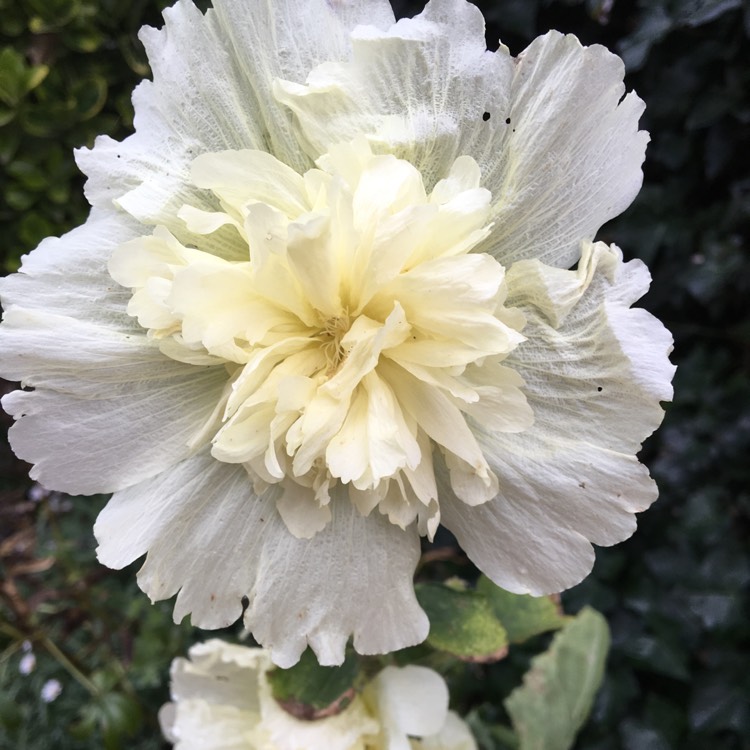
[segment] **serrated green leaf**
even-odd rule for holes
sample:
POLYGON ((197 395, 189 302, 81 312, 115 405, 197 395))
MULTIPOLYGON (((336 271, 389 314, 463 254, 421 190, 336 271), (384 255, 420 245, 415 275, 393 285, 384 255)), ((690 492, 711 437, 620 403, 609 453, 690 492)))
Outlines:
POLYGON ((548 651, 532 660, 532 667, 524 676, 522 686, 514 690, 504 703, 520 740, 519 750, 568 750, 573 744, 577 733, 589 715, 597 691, 601 683, 610 640, 608 627, 603 615, 587 607, 556 635, 548 651))
POLYGON ((557 603, 550 597, 536 597, 514 594, 498 587, 485 576, 481 576, 477 584, 477 590, 487 598, 494 614, 504 627, 511 643, 519 643, 541 633, 561 628, 567 622, 557 603))
POLYGON ((469 590, 462 590, 439 584, 421 584, 416 587, 418 601, 427 614, 430 621, 430 631, 426 642, 437 650, 448 653, 462 660, 482 662, 496 661, 504 657, 507 652, 508 639, 505 630, 493 613, 489 604, 483 594, 469 590))
POLYGON ((297 665, 288 669, 275 669, 268 673, 268 679, 271 685, 273 697, 287 711, 298 718, 309 720, 337 714, 346 707, 354 696, 354 688, 359 672, 359 661, 355 654, 349 654, 342 665, 338 667, 324 667, 319 665, 313 652, 308 649, 303 654, 297 665))

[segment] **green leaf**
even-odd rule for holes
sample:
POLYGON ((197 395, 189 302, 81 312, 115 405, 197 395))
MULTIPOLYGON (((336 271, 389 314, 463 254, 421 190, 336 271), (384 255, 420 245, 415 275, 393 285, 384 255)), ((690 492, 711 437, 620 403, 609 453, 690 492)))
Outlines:
POLYGON ((514 731, 505 725, 488 721, 482 716, 481 709, 473 709, 464 717, 475 739, 483 750, 518 750, 518 739, 514 731))
POLYGON ((0 128, 9 123, 15 118, 16 114, 16 110, 7 106, 0 101, 0 128))
POLYGON ((696 27, 710 22, 722 15, 728 11, 742 7, 742 0, 682 0, 677 5, 676 19, 680 24, 684 24, 691 27, 696 27))
POLYGON ((23 715, 21 710, 11 698, 4 696, 0 696, 0 725, 7 730, 12 731, 20 727, 23 721, 23 715))
POLYGON ((63 40, 66 48, 85 53, 91 53, 97 50, 106 42, 106 38, 101 31, 93 27, 86 26, 79 28, 67 28, 63 36, 63 40))
POLYGON ((80 12, 80 0, 27 0, 30 9, 38 14, 29 20, 29 29, 35 34, 44 33, 56 30, 71 22, 80 12))
POLYGON ((76 112, 80 121, 89 119, 99 113, 106 102, 107 96, 107 83, 105 79, 100 76, 92 76, 82 80, 75 85, 72 92, 75 103, 76 112))
POLYGON ((30 211, 23 216, 19 224, 18 233, 21 240, 29 247, 33 247, 37 245, 46 237, 54 234, 56 230, 56 226, 52 223, 41 213, 34 211, 30 211))
POLYGON ((24 57, 12 48, 6 47, 0 53, 0 100, 10 107, 15 105, 29 92, 42 83, 49 73, 49 69, 46 65, 28 66, 24 57))
POLYGON ((105 741, 105 745, 109 747, 119 747, 123 738, 131 736, 139 729, 142 719, 140 708, 133 698, 117 692, 111 692, 103 697, 100 702, 101 710, 101 726, 105 741))
POLYGON ((538 634, 561 628, 568 620, 562 613, 557 603, 550 597, 536 597, 514 594, 498 587, 485 576, 481 576, 477 584, 477 590, 486 597, 495 616, 502 624, 511 643, 520 643, 538 634))
POLYGON ((297 664, 289 669, 275 669, 268 673, 268 678, 271 685, 273 697, 287 712, 300 719, 313 720, 337 714, 349 705, 355 694, 355 682, 359 673, 359 662, 356 655, 349 654, 341 667, 324 667, 319 665, 313 652, 307 649, 297 664))
POLYGON ((49 68, 45 65, 40 65, 29 68, 25 77, 25 93, 28 93, 40 85, 46 78, 49 72, 49 68))
POLYGON ((430 619, 430 632, 426 642, 437 650, 448 653, 464 661, 479 662, 497 661, 506 655, 508 639, 505 630, 493 613, 488 601, 483 594, 469 590, 460 590, 440 584, 421 584, 416 586, 417 599, 430 619))
POLYGON ((8 206, 19 212, 25 211, 33 205, 37 198, 34 193, 12 184, 5 188, 3 195, 8 206))
MULTIPOLYGON (((143 723, 142 711, 135 699, 120 692, 112 691, 104 694, 81 708, 79 712, 79 719, 67 729, 79 742, 91 738, 98 729, 101 734, 105 750, 119 750, 126 738, 131 737, 140 729, 143 723)), ((92 681, 102 686, 109 684, 112 679, 102 671, 92 676, 92 681)))
POLYGON ((605 661, 609 646, 609 630, 603 615, 587 607, 556 635, 549 650, 533 659, 531 668, 524 677, 522 686, 515 689, 504 703, 520 740, 519 750, 568 750, 573 744, 577 733, 589 715, 597 691, 603 678, 605 661))
POLYGON ((25 92, 26 68, 24 57, 10 47, 6 47, 0 53, 0 100, 11 107, 19 101, 25 92))
POLYGON ((72 120, 74 102, 64 100, 59 100, 26 108, 22 114, 21 123, 25 132, 30 135, 41 138, 49 138, 68 128, 72 120))
POLYGON ((645 9, 633 33, 620 41, 617 46, 617 51, 624 61, 628 71, 634 71, 640 69, 645 63, 652 46, 662 40, 672 28, 674 23, 671 17, 663 7, 657 5, 645 9))

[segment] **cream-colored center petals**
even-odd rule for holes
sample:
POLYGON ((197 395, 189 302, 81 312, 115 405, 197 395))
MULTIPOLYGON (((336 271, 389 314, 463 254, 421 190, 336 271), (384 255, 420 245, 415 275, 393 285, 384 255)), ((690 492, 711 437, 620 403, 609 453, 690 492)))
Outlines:
POLYGON ((337 482, 347 487, 350 500, 365 515, 376 507, 402 528, 417 520, 420 532, 432 536, 440 520, 433 457, 446 463, 456 495, 470 505, 484 503, 497 493, 497 482, 470 428, 473 421, 495 431, 518 432, 530 426, 533 416, 521 391, 521 377, 500 363, 522 340, 523 315, 505 306, 504 268, 488 255, 469 252, 488 235, 489 191, 480 187, 480 169, 470 156, 458 157, 447 176, 427 195, 420 173, 410 164, 391 155, 374 155, 364 139, 336 146, 317 161, 317 167, 301 176, 266 152, 245 150, 200 155, 193 163, 191 180, 214 200, 215 212, 184 205, 179 214, 194 247, 185 247, 164 227, 118 248, 109 265, 114 280, 134 290, 128 309, 168 357, 198 365, 224 364, 231 375, 223 398, 194 445, 211 440, 214 458, 244 465, 259 491, 279 484, 277 507, 290 531, 298 537, 310 538, 330 520, 330 491, 337 482))

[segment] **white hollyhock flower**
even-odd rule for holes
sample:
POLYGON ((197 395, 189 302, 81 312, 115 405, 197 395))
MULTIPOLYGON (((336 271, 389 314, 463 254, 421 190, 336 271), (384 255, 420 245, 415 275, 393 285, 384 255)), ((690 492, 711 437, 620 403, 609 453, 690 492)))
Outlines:
POLYGON ((171 667, 171 702, 161 708, 159 717, 164 735, 179 750, 402 750, 476 750, 476 744, 467 725, 453 712, 448 711, 448 689, 441 676, 429 669, 415 666, 384 668, 365 688, 363 695, 355 695, 349 704, 337 714, 310 721, 298 719, 283 709, 273 698, 266 674, 272 665, 269 653, 261 649, 230 645, 218 639, 191 647, 188 659, 176 658, 171 667))
POLYGON ((115 492, 96 524, 100 561, 118 569, 147 554, 138 582, 154 601, 177 594, 174 614, 206 629, 225 626, 244 614, 245 623, 283 667, 294 663, 309 642, 323 664, 341 663, 349 636, 363 654, 390 651, 424 640, 429 625, 413 594, 412 577, 421 542, 443 522, 487 576, 512 592, 540 594, 569 588, 590 571, 594 544, 612 545, 634 532, 635 516, 656 498, 656 487, 634 455, 663 417, 659 401, 671 398, 670 335, 647 312, 629 308, 649 287, 648 270, 593 238, 601 225, 627 207, 639 189, 646 134, 637 130, 643 102, 624 91, 622 62, 608 51, 550 31, 518 56, 485 50, 483 17, 463 0, 432 0, 419 17, 395 22, 385 1, 286 0, 272 4, 219 0, 204 16, 187 0, 165 11, 165 28, 141 32, 155 76, 134 91, 136 133, 121 143, 105 138, 77 154, 93 209, 86 225, 41 245, 0 288, 6 312, 0 335, 3 375, 34 389, 7 395, 3 405, 17 420, 10 441, 43 485, 75 494, 115 492))

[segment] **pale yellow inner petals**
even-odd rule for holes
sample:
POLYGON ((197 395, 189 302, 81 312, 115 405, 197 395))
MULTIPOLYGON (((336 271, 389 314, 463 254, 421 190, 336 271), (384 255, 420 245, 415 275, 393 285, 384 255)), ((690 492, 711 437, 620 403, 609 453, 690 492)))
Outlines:
POLYGON ((134 290, 128 309, 169 357, 198 365, 224 363, 231 375, 223 400, 194 442, 196 446, 210 439, 215 459, 244 465, 260 491, 270 484, 280 485, 278 508, 292 534, 310 538, 330 520, 330 490, 340 482, 363 515, 377 508, 403 529, 416 520, 421 533, 433 536, 440 518, 433 460, 445 462, 457 497, 474 506, 497 494, 497 482, 468 424, 481 423, 485 429, 515 432, 529 428, 533 417, 521 390, 521 377, 500 363, 522 340, 523 315, 505 306, 504 268, 488 255, 469 252, 488 234, 489 191, 480 187, 480 170, 471 157, 458 157, 447 176, 427 195, 420 173, 409 163, 389 155, 374 155, 364 139, 337 146, 317 161, 318 168, 300 175, 265 152, 247 150, 200 155, 192 165, 192 182, 215 200, 214 212, 186 206, 178 213, 197 248, 183 246, 165 227, 119 247, 109 264, 113 279, 134 290), (228 232, 235 245, 230 261, 221 256, 228 232))

